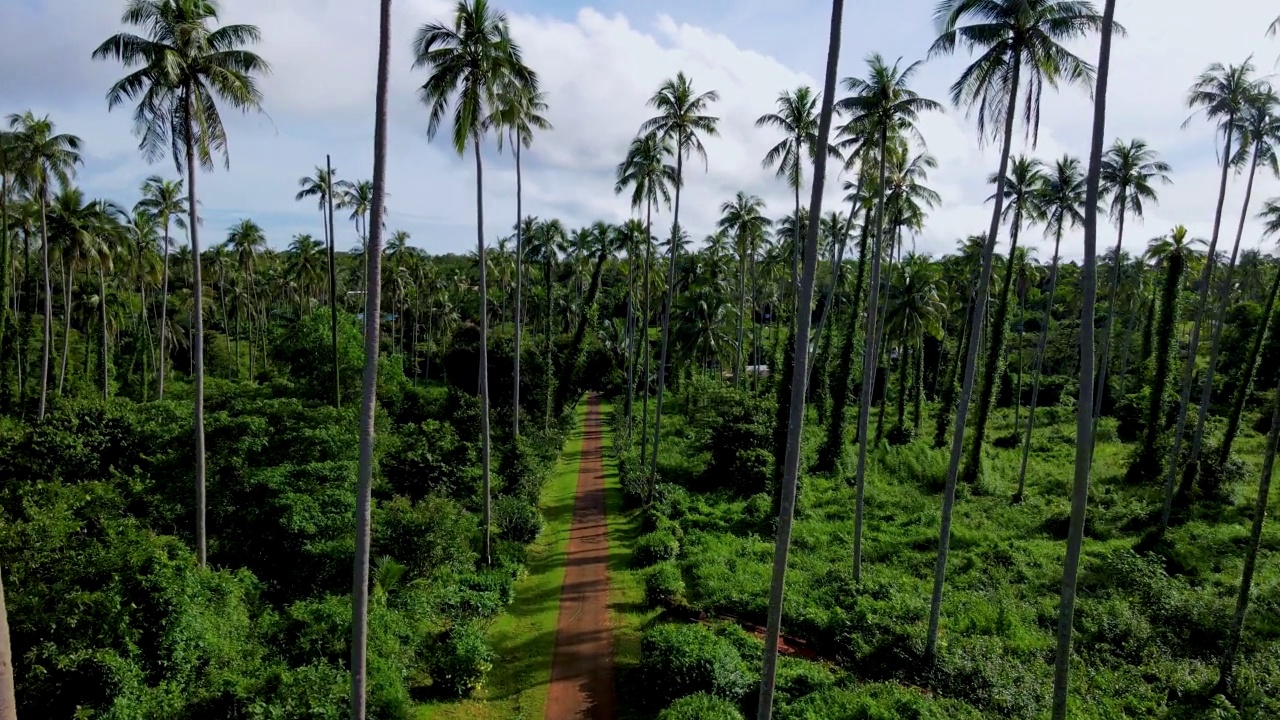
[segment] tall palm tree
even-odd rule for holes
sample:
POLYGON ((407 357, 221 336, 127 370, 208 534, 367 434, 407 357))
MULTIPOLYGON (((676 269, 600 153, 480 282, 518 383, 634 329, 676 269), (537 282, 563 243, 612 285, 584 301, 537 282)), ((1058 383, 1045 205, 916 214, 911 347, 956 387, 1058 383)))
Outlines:
POLYGON ((818 137, 814 150, 815 158, 808 228, 795 322, 793 359, 790 382, 790 415, 771 583, 769 613, 766 631, 764 659, 757 715, 757 720, 770 720, 772 716, 787 564, 799 472, 804 414, 805 380, 807 371, 812 300, 817 266, 818 240, 836 84, 844 0, 833 0, 822 104, 819 118, 818 137))
POLYGON ((1105 0, 1094 103, 1093 130, 1086 184, 1083 269, 1081 283, 1083 298, 1080 320, 1080 383, 1076 414, 1077 441, 1071 508, 1061 594, 1052 705, 1053 720, 1066 720, 1072 633, 1077 580, 1086 516, 1095 431, 1090 403, 1094 395, 1094 339, 1097 250, 1097 224, 1110 62, 1116 0, 1105 0))
POLYGON ((315 196, 322 218, 322 226, 327 255, 327 264, 329 301, 331 318, 331 347, 334 378, 335 407, 340 407, 341 399, 337 330, 337 296, 335 248, 336 242, 333 231, 334 222, 333 215, 335 195, 340 189, 336 184, 336 170, 332 167, 328 156, 326 156, 326 167, 322 169, 317 167, 314 176, 299 178, 300 189, 294 199, 298 201, 315 196))
POLYGON ((738 257, 738 310, 734 372, 736 386, 740 387, 743 369, 745 320, 748 309, 746 294, 749 258, 753 258, 753 249, 766 232, 771 222, 763 213, 765 205, 761 198, 739 190, 733 200, 724 202, 720 207, 721 216, 717 223, 717 227, 733 236, 738 257))
POLYGON ((1054 237, 1054 248, 1049 272, 1048 287, 1034 362, 1032 391, 1028 414, 1028 420, 1022 443, 1022 454, 1019 472, 1018 489, 1013 500, 1020 503, 1024 497, 1026 470, 1035 423, 1042 369, 1059 275, 1060 248, 1062 237, 1066 229, 1083 224, 1086 182, 1078 159, 1065 156, 1055 163, 1053 169, 1045 175, 1037 192, 1040 209, 1044 216, 1045 234, 1054 237))
POLYGON ((681 237, 679 221, 681 191, 683 186, 684 159, 692 153, 702 157, 705 166, 708 159, 700 136, 714 136, 718 134, 719 118, 706 114, 711 104, 720 98, 715 90, 699 94, 693 89, 692 80, 681 71, 675 78, 666 80, 647 103, 659 113, 641 124, 640 134, 655 134, 676 158, 674 204, 666 297, 663 310, 662 332, 655 414, 653 453, 649 477, 650 490, 656 479, 658 453, 661 439, 661 426, 670 330, 670 320, 675 284, 675 274, 679 244, 675 240, 681 237))
MULTIPOLYGON (((1010 247, 1004 270, 999 298, 989 332, 989 340, 977 405, 977 416, 961 481, 970 484, 976 482, 979 473, 984 439, 996 388, 1004 375, 1003 364, 1009 305, 1018 254, 1018 240, 1024 222, 1040 221, 1043 215, 1040 192, 1045 180, 1042 164, 1037 160, 1024 155, 1012 159, 1009 176, 1004 179, 1004 219, 1010 222, 1010 247)), ((998 184, 999 178, 992 177, 987 181, 998 184)))
POLYGON ((543 115, 547 110, 545 95, 532 85, 518 86, 507 89, 499 95, 501 105, 490 118, 491 124, 500 130, 497 137, 500 150, 503 142, 502 130, 506 132, 514 153, 516 172, 516 237, 515 258, 513 406, 513 437, 519 437, 521 365, 521 354, 523 323, 523 308, 524 228, 523 224, 521 148, 530 148, 535 130, 551 131, 552 125, 543 115))
MULTIPOLYGON (((782 131, 785 137, 770 149, 762 160, 762 166, 767 169, 777 167, 777 176, 785 178, 794 193, 795 216, 800 217, 800 192, 803 186, 803 169, 806 163, 813 161, 813 153, 817 145, 818 117, 814 114, 820 99, 808 86, 801 86, 792 91, 783 91, 776 100, 777 112, 763 115, 754 122, 757 128, 769 127, 782 131)), ((794 223, 792 242, 791 292, 795 292, 798 279, 800 240, 800 223, 794 223)), ((828 146, 834 151, 834 146, 828 146)))
POLYGON ((380 28, 375 103, 372 231, 366 258, 368 278, 372 280, 365 297, 364 320, 365 359, 360 418, 360 450, 357 499, 356 546, 353 574, 351 673, 351 720, 366 720, 366 679, 371 531, 371 489, 374 466, 374 434, 377 398, 378 353, 380 342, 382 235, 385 213, 385 182, 387 158, 388 95, 390 54, 391 0, 380 0, 380 28))
POLYGON ((1155 203, 1158 199, 1154 184, 1170 184, 1171 166, 1159 159, 1159 155, 1140 138, 1126 142, 1118 140, 1105 152, 1102 162, 1100 181, 1103 194, 1111 197, 1110 214, 1117 226, 1117 238, 1108 295, 1108 313, 1103 335, 1093 409, 1095 432, 1106 392, 1115 314, 1122 261, 1120 263, 1126 218, 1131 214, 1138 219, 1143 218, 1145 202, 1155 203))
POLYGON ((1237 116, 1239 145, 1234 161, 1240 167, 1248 166, 1249 170, 1241 212, 1234 243, 1219 296, 1211 334, 1209 363, 1202 385, 1197 417, 1190 454, 1179 494, 1184 496, 1191 490, 1197 475, 1206 419, 1219 358, 1220 342, 1226 314, 1233 288, 1233 279, 1251 201, 1258 165, 1266 166, 1274 176, 1280 173, 1275 149, 1280 140, 1280 96, 1268 85, 1262 84, 1246 102, 1246 108, 1237 116))
MULTIPOLYGON (((1101 27, 1102 19, 1088 0, 942 0, 934 14, 942 32, 929 51, 930 57, 952 55, 959 46, 982 55, 965 69, 951 88, 952 103, 976 112, 980 139, 998 137, 1001 144, 995 199, 970 319, 970 338, 976 338, 983 325, 988 300, 991 265, 1003 210, 1004 189, 1015 122, 1022 107, 1022 119, 1033 142, 1038 136, 1040 99, 1044 85, 1085 84, 1093 78, 1093 67, 1069 51, 1062 43, 1082 38, 1101 27)), ((951 519, 968 409, 980 343, 970 341, 952 437, 952 450, 944 499, 940 537, 925 655, 932 660, 935 655, 950 536, 951 519)))
POLYGON ((484 551, 486 563, 491 562, 491 507, 488 370, 487 366, 488 316, 487 280, 484 237, 482 139, 489 127, 485 121, 501 103, 501 93, 537 91, 537 75, 524 64, 519 46, 511 39, 506 15, 491 8, 487 0, 459 0, 455 7, 452 25, 429 23, 419 29, 413 41, 414 68, 426 67, 430 74, 420 91, 420 99, 429 107, 428 138, 434 139, 446 115, 452 112, 451 146, 459 156, 464 156, 469 145, 473 151, 476 171, 476 197, 480 306, 480 327, 479 388, 481 397, 482 477, 484 492, 484 551))
POLYGON ((227 136, 217 104, 247 112, 260 109, 262 98, 256 78, 270 73, 269 64, 245 47, 260 42, 260 32, 255 26, 238 24, 217 27, 219 6, 215 0, 128 0, 121 22, 139 28, 143 34, 120 33, 111 37, 93 52, 94 59, 117 59, 131 72, 112 86, 107 96, 109 110, 130 101, 138 101, 134 127, 140 138, 140 150, 148 161, 158 160, 169 150, 179 173, 185 172, 187 183, 188 229, 192 254, 194 317, 192 347, 195 382, 195 442, 197 503, 196 542, 200 565, 206 565, 204 395, 203 326, 203 292, 197 212, 196 166, 212 171, 216 156, 221 155, 224 166, 229 167, 227 136))
POLYGON ((188 226, 182 216, 188 212, 183 179, 169 180, 154 175, 147 178, 142 185, 141 194, 137 207, 155 217, 162 227, 162 274, 160 340, 160 361, 158 365, 158 397, 163 401, 165 372, 167 364, 167 322, 162 321, 167 317, 170 270, 169 258, 172 241, 170 234, 171 224, 183 230, 188 226))
POLYGON ((42 357, 38 419, 44 419, 47 404, 50 351, 52 340, 52 288, 49 259, 48 209, 52 184, 67 189, 76 165, 81 163, 80 149, 81 141, 77 136, 57 133, 55 125, 48 116, 38 118, 28 111, 26 113, 9 115, 8 120, 12 134, 10 151, 16 158, 18 187, 38 200, 41 241, 41 258, 44 292, 42 357))
POLYGON ((1199 342, 1209 288, 1214 268, 1226 194, 1228 173, 1236 152, 1238 120, 1247 110, 1250 99, 1260 90, 1251 61, 1247 59, 1238 66, 1211 65, 1191 87, 1186 101, 1194 112, 1183 124, 1184 129, 1199 113, 1217 124, 1217 129, 1223 136, 1223 153, 1219 189, 1212 232, 1200 278, 1195 320, 1192 325, 1187 358, 1184 364, 1178 413, 1172 449, 1165 472, 1164 501, 1156 539, 1162 539, 1167 526, 1173 503, 1174 481, 1178 467, 1196 361, 1199 353, 1199 342))
POLYGON ((878 329, 882 259, 886 251, 884 230, 889 142, 891 136, 919 136, 915 126, 920 113, 941 110, 942 106, 933 100, 922 97, 908 86, 922 63, 916 62, 901 68, 899 61, 890 66, 880 54, 872 54, 867 59, 867 77, 847 77, 841 84, 851 95, 837 102, 837 109, 851 117, 848 124, 863 137, 875 138, 878 176, 874 185, 877 191, 874 226, 874 246, 871 250, 869 289, 865 330, 862 387, 857 433, 859 446, 857 464, 853 571, 855 583, 861 580, 862 538, 868 429, 878 354, 878 329))

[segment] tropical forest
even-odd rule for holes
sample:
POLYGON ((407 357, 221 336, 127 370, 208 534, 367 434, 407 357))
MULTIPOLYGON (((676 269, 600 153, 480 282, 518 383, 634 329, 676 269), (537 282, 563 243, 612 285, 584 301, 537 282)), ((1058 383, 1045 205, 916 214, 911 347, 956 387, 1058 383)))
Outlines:
MULTIPOLYGON (((506 11, 491 0, 459 0, 428 23, 396 23, 391 0, 366 2, 379 36, 342 51, 369 60, 372 120, 354 149, 314 147, 315 164, 286 168, 292 190, 269 202, 307 211, 313 231, 286 235, 269 216, 218 222, 204 188, 234 171, 241 116, 268 117, 267 78, 280 67, 258 25, 231 21, 216 0, 108 0, 119 18, 66 62, 114 77, 84 100, 103 118, 126 117, 134 135, 115 136, 0 100, 0 720, 538 720, 1260 719, 1280 717, 1280 526, 1267 520, 1280 426, 1280 196, 1280 95, 1269 56, 1210 63, 1180 81, 1182 115, 1159 120, 1193 140, 1212 177, 1198 186, 1212 218, 1168 201, 1183 162, 1108 115, 1108 103, 1138 90, 1110 79, 1112 55, 1143 20, 1120 0, 938 0, 932 14, 898 18, 930 36, 927 54, 908 58, 848 41, 867 6, 830 0, 804 31, 827 60, 815 86, 777 87, 749 118, 732 116, 719 88, 682 69, 651 87, 633 139, 608 151, 612 178, 590 191, 625 210, 587 223, 558 217, 530 159, 554 150, 554 108, 581 100, 549 92, 506 11), (421 136, 454 161, 448 180, 465 189, 467 243, 429 253, 386 206, 432 205, 391 184, 389 108, 413 109, 421 136), (989 160, 977 225, 935 224, 946 194, 929 182, 950 155, 931 152, 928 122, 949 115, 989 160), (769 147, 746 161, 783 203, 743 188, 707 206, 697 187, 717 158, 715 138, 740 124, 769 147), (150 167, 110 198, 81 183, 99 142, 113 143, 150 167), (1041 106, 1074 94, 1085 141, 1043 151, 1041 106), (514 214, 484 203, 494 173, 514 173, 514 214), (922 71, 958 62, 944 94, 921 86, 922 71), (388 78, 412 64, 415 92, 405 95, 388 78), (917 241, 926 233, 951 238, 942 252, 917 241)), ((1262 43, 1280 31, 1280 19, 1249 30, 1262 43)))

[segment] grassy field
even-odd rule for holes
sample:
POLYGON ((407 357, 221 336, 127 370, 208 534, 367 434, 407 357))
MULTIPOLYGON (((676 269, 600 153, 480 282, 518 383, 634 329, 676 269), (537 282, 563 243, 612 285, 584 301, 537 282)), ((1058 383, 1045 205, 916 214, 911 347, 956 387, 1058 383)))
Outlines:
POLYGON ((582 445, 582 428, 587 406, 583 403, 577 408, 577 429, 572 432, 548 484, 542 494, 541 506, 546 523, 543 533, 529 549, 528 575, 517 584, 514 604, 494 621, 486 636, 496 655, 494 666, 484 686, 473 699, 421 706, 415 720, 541 720, 548 691, 560 595, 564 574, 566 547, 571 526, 582 445))

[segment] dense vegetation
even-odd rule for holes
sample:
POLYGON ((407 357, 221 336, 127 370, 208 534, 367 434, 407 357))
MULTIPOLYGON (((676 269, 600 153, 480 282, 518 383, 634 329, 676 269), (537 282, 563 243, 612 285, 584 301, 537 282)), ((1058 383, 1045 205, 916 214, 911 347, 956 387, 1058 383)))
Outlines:
MULTIPOLYGON (((224 229, 201 226, 196 180, 229 156, 219 109, 259 110, 257 28, 222 24, 209 0, 131 0, 116 34, 91 53, 126 68, 107 105, 133 107, 143 156, 174 161, 181 179, 147 178, 130 204, 87 197, 74 185, 82 141, 30 112, 12 114, 0 139, 0 463, 9 482, 0 487, 0 720, 14 717, 8 682, 23 716, 135 718, 324 718, 410 718, 417 702, 472 695, 495 662, 483 631, 512 602, 528 544, 542 532, 539 498, 579 397, 587 389, 614 396, 611 429, 621 485, 645 532, 631 550, 643 571, 644 603, 665 612, 643 631, 639 660, 622 678, 636 713, 664 718, 891 718, 1042 717, 1273 717, 1280 713, 1280 532, 1264 524, 1280 423, 1280 340, 1275 332, 1280 263, 1244 244, 1245 219, 1259 213, 1268 236, 1280 230, 1280 198, 1251 204, 1257 171, 1277 173, 1280 97, 1249 63, 1209 67, 1188 92, 1188 106, 1209 122, 1221 166, 1217 216, 1207 241, 1178 226, 1141 247, 1124 234, 1175 172, 1140 138, 1105 143, 1105 105, 1095 104, 1093 145, 1084 159, 1034 157, 1041 89, 1080 85, 1104 100, 1115 5, 1053 0, 943 1, 932 56, 975 51, 951 98, 1000 149, 990 228, 937 258, 905 250, 941 198, 926 184, 935 161, 915 123, 945 106, 910 89, 917 66, 868 56, 864 74, 835 83, 843 2, 835 0, 825 89, 790 89, 755 124, 780 139, 763 160, 795 194, 791 207, 770 209, 746 192, 724 200, 718 225, 696 246, 679 216, 688 167, 718 128, 717 95, 681 72, 656 89, 650 118, 620 155, 615 193, 629 197, 636 219, 575 229, 519 210, 493 248, 478 206, 476 253, 429 257, 383 223, 388 0, 384 2, 373 179, 343 180, 329 164, 300 179, 296 202, 318 202, 322 237, 275 238, 250 218, 224 229), (1248 187, 1234 233, 1223 199, 1234 172, 1248 187), (1102 40, 1097 68, 1062 45, 1079 37, 1102 40), (841 177, 848 207, 822 210, 823 183, 841 177), (359 252, 337 251, 339 211, 354 222, 359 252), (1115 223, 1115 248, 1099 249, 1099 211, 1115 223), (1053 241, 1047 263, 1026 250, 1032 231, 1053 241), (1024 153, 1013 147, 1017 125, 1028 124, 1024 153), (1062 247, 1079 227, 1084 247, 1062 247)), ((500 138, 518 163, 546 122, 547 102, 501 15, 482 0, 462 1, 450 22, 426 24, 412 40, 431 135, 472 156, 482 188, 482 144, 500 138)))

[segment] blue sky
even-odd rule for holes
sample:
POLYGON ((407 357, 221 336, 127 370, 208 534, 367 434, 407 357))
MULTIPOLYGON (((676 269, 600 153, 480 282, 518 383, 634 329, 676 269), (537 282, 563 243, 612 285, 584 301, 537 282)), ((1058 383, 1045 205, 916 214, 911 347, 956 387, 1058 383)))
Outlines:
MULTIPOLYGON (((771 111, 778 92, 803 84, 817 85, 824 59, 830 4, 816 0, 570 1, 505 0, 514 35, 544 82, 555 130, 539 136, 525 158, 525 213, 560 217, 570 226, 628 217, 627 202, 613 194, 612 170, 647 111, 645 101, 663 79, 684 69, 698 88, 720 91, 721 137, 708 142, 709 168, 689 176, 682 218, 695 239, 712 231, 719 204, 741 189, 763 196, 775 217, 790 211, 789 192, 759 161, 776 136, 753 127, 754 118, 771 111)), ((198 176, 207 243, 219 241, 234 221, 249 216, 265 227, 273 246, 284 247, 296 232, 321 233, 314 203, 294 203, 297 179, 332 154, 341 178, 356 179, 370 176, 376 2, 369 0, 222 0, 224 20, 258 24, 265 38, 258 50, 275 68, 264 84, 267 116, 230 117, 232 169, 198 176)), ((1205 14, 1198 0, 1120 0, 1118 18, 1131 32, 1116 43, 1108 128, 1111 137, 1143 137, 1174 166, 1174 182, 1142 225, 1131 223, 1130 250, 1180 222, 1203 236, 1210 231, 1216 185, 1212 128, 1196 121, 1183 131, 1185 89, 1210 61, 1239 62, 1252 52, 1262 72, 1271 72, 1280 44, 1262 35, 1277 8, 1262 0, 1236 0, 1230 13, 1205 14)), ((83 136, 88 152, 78 180, 89 193, 132 204, 142 179, 152 173, 174 175, 171 162, 148 165, 139 158, 126 109, 108 114, 103 94, 122 69, 89 60, 94 45, 117 30, 122 3, 112 0, 0 0, 0 114, 30 109, 51 115, 61 130, 83 136)), ((475 243, 474 166, 425 138, 425 115, 413 92, 425 78, 410 69, 409 42, 418 25, 446 17, 451 5, 440 0, 395 0, 389 182, 389 227, 410 231, 414 243, 434 252, 470 252, 475 243)), ((985 229, 989 212, 983 205, 997 157, 991 147, 980 147, 972 124, 960 110, 924 117, 920 129, 940 165, 929 182, 944 198, 915 243, 922 252, 950 251, 956 239, 985 229)), ((861 73, 866 55, 874 51, 909 62, 922 59, 934 37, 933 0, 847 4, 840 76, 861 73)), ((1067 88, 1046 97, 1037 156, 1048 160, 1086 151, 1091 108, 1085 89, 1067 88)), ((516 219, 511 157, 486 148, 486 236, 491 242, 516 219)), ((942 102, 967 57, 928 61, 916 77, 919 92, 942 102)), ((1254 195, 1257 201, 1280 193, 1276 178, 1263 176, 1254 195)), ((1234 229, 1242 183, 1232 183, 1226 226, 1234 229)), ((830 183, 824 209, 839 209, 838 183, 830 183)), ((354 245, 354 228, 342 222, 338 247, 354 245)), ((1091 61, 1096 57, 1096 39, 1075 49, 1091 61)), ((1065 255, 1079 256, 1079 237, 1064 242, 1065 255)), ((1257 226, 1249 222, 1245 246, 1258 245, 1257 226)), ((1047 261, 1048 245, 1031 234, 1047 261)))

